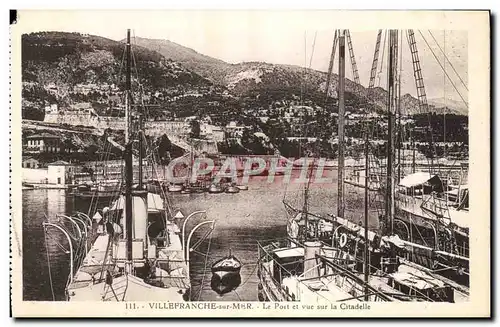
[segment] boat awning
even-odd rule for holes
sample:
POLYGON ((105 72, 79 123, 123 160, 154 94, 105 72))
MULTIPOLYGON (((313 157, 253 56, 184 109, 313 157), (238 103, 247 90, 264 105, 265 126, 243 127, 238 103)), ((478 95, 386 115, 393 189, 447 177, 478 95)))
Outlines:
MULTIPOLYGON (((148 212, 150 213, 157 212, 165 210, 165 209, 162 198, 159 194, 152 193, 148 193, 147 198, 148 208, 148 212)), ((111 210, 119 210, 124 208, 125 201, 125 197, 122 195, 114 202, 110 209, 111 210)))
POLYGON ((274 251, 274 254, 280 258, 293 257, 299 257, 304 256, 304 248, 300 247, 293 247, 295 248, 290 248, 278 249, 274 251))
POLYGON ((440 178, 436 175, 433 175, 427 172, 417 172, 412 174, 408 175, 401 180, 399 185, 405 187, 413 187, 421 185, 428 183, 434 185, 439 185, 441 182, 440 178))
POLYGON ((421 270, 418 270, 409 266, 401 265, 398 272, 390 274, 396 282, 411 288, 415 288, 421 291, 431 289, 438 289, 444 287, 445 285, 443 282, 435 278, 421 270))

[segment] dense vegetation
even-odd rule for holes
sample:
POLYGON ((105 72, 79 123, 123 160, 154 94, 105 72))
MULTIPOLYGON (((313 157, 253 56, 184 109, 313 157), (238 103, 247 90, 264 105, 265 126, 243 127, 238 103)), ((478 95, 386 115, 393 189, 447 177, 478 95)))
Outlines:
MULTIPOLYGON (((332 96, 326 97, 324 90, 326 73, 300 67, 253 62, 232 65, 206 56, 172 43, 141 39, 140 46, 133 46, 133 89, 135 95, 144 94, 142 99, 147 106, 146 117, 153 120, 179 119, 195 116, 191 128, 191 138, 200 138, 200 119, 209 117, 213 125, 224 126, 232 122, 248 127, 240 139, 231 138, 219 144, 220 152, 242 154, 269 154, 277 151, 286 156, 298 157, 308 150, 322 156, 336 158, 338 146, 332 141, 337 133, 337 99, 332 96), (305 111, 297 114, 295 107, 305 107, 305 111), (294 139, 289 137, 309 137, 317 140, 294 139), (263 138, 254 133, 263 133, 268 138, 263 138), (207 79, 218 80, 216 85, 207 79), (284 119, 285 112, 289 119, 284 119)), ((98 115, 123 116, 124 65, 125 44, 97 36, 58 32, 42 32, 22 35, 22 57, 23 91, 22 115, 24 119, 43 120, 45 106, 55 104, 64 109, 78 103, 89 102, 98 115), (88 89, 81 91, 82 85, 88 89)), ((420 151, 428 155, 463 151, 460 145, 439 145, 431 151, 429 140, 453 142, 468 145, 467 116, 449 114, 445 116, 433 114, 413 114, 414 122, 401 129, 399 143, 414 139, 420 151)), ((381 88, 369 89, 348 80, 345 95, 346 111, 352 113, 377 112, 383 116, 387 92, 381 88)), ((351 139, 363 139, 366 127, 360 122, 354 122, 345 127, 348 155, 358 156, 361 151, 351 139)), ((104 144, 98 140, 89 140, 89 144, 76 144, 88 159, 95 158, 105 151, 104 144)), ((161 148, 160 160, 167 160, 170 155, 179 152, 166 137, 149 142, 161 148)), ((418 112, 418 101, 408 94, 401 98, 404 113, 418 112)), ((386 125, 373 125, 370 134, 373 139, 385 140, 387 136, 386 125)), ((385 145, 379 144, 375 153, 381 157, 385 154, 385 145)), ((338 77, 333 75, 330 91, 336 90, 338 77)))
MULTIPOLYGON (((79 102, 88 102, 98 107, 116 105, 116 97, 120 100, 120 90, 124 90, 125 80, 125 70, 124 63, 125 47, 123 43, 96 36, 84 35, 77 33, 49 32, 23 34, 22 41, 23 118, 37 120, 43 117, 43 108, 47 105, 56 103, 63 108, 79 102), (85 85, 90 87, 90 92, 79 92, 74 90, 76 85, 85 85), (102 89, 101 85, 108 85, 109 89, 102 89)), ((157 52, 138 46, 132 46, 133 80, 132 88, 146 94, 165 93, 171 92, 178 93, 199 89, 212 85, 209 81, 199 75, 184 68, 179 64, 165 58, 157 52)), ((153 99, 156 102, 166 101, 163 97, 153 99)))

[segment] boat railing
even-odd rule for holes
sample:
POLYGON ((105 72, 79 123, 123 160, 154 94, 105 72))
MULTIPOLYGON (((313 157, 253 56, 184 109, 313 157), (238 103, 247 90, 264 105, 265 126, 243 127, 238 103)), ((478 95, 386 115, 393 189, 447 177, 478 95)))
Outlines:
POLYGON ((329 258, 322 255, 315 256, 320 259, 324 264, 330 268, 331 274, 337 277, 343 277, 342 283, 346 283, 350 284, 346 287, 352 290, 350 294, 357 293, 362 293, 364 297, 367 295, 373 297, 372 301, 376 300, 379 301, 393 301, 394 299, 380 291, 376 289, 371 285, 359 277, 353 272, 337 263, 329 258), (354 291, 355 288, 357 292, 354 291))
MULTIPOLYGON (((364 291, 364 286, 360 287, 356 286, 360 279, 350 269, 354 268, 350 265, 359 261, 351 256, 346 258, 329 256, 324 254, 308 259, 301 258, 292 262, 287 262, 288 265, 293 264, 300 263, 304 264, 307 260, 314 260, 317 264, 298 275, 294 272, 289 270, 279 262, 275 260, 272 264, 278 267, 290 277, 296 277, 298 283, 303 284, 306 288, 313 289, 310 282, 316 281, 328 289, 328 285, 336 279, 340 278, 344 289, 352 290, 356 288, 358 292, 364 291), (307 277, 307 273, 318 269, 319 274, 313 277, 307 277), (327 265, 326 261, 332 263, 333 267, 340 267, 329 271, 326 268, 327 265), (330 276, 329 282, 325 284, 325 280, 330 276), (346 287, 345 283, 349 284, 346 287)), ((271 281, 273 290, 281 297, 287 301, 301 300, 285 290, 283 286, 273 276, 273 275, 262 262, 268 262, 274 258, 271 252, 274 250, 285 247, 290 243, 294 243, 298 246, 303 246, 300 242, 287 238, 282 239, 275 239, 271 240, 258 242, 259 248, 259 266, 261 277, 265 282, 271 281)), ((378 291, 374 289, 370 299, 384 301, 384 297, 378 295, 378 291)), ((321 293, 317 295, 324 297, 321 293)))

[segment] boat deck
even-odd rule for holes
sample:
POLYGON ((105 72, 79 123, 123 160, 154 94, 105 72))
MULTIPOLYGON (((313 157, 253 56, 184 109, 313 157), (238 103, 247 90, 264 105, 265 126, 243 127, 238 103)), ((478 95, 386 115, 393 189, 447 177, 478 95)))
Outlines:
MULTIPOLYGON (((113 258, 113 252, 114 244, 109 244, 108 250, 109 235, 105 234, 97 237, 82 263, 74 275, 72 282, 70 282, 67 288, 69 294, 72 299, 76 300, 89 297, 95 300, 100 300, 106 290, 103 280, 106 276, 108 270, 114 274, 120 273, 120 269, 113 258)), ((151 284, 172 290, 186 290, 190 288, 189 266, 185 261, 183 248, 181 240, 178 234, 180 232, 179 227, 175 224, 169 221, 167 228, 169 243, 162 247, 154 249, 155 256, 149 259, 153 259, 156 264, 154 276, 148 279, 151 284)), ((155 287, 134 276, 127 276, 129 282, 131 277, 141 281, 138 285, 139 289, 146 287, 155 287)), ((124 275, 114 278, 113 285, 123 279, 124 275)), ((170 301, 170 296, 162 299, 170 301)), ((135 296, 130 299, 137 300, 135 296)))

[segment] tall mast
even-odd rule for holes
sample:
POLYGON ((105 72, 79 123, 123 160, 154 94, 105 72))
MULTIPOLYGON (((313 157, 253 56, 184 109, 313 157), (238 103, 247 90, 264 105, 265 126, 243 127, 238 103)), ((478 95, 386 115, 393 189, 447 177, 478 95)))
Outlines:
POLYGON ((364 240, 365 238, 364 247, 364 271, 365 293, 365 301, 368 301, 368 293, 369 271, 369 266, 368 262, 369 258, 368 249, 368 198, 369 186, 368 182, 369 178, 369 149, 368 128, 366 128, 365 139, 365 182, 364 205, 364 240))
POLYGON ((126 56, 127 71, 126 78, 126 127, 125 131, 126 139, 126 145, 124 157, 125 161, 125 227, 126 235, 127 257, 127 261, 129 265, 129 273, 131 272, 132 256, 132 248, 133 230, 132 221, 132 184, 133 178, 132 147, 132 143, 129 138, 130 114, 131 79, 130 58, 131 49, 130 40, 130 28, 127 31, 126 56))
POLYGON ((387 163, 386 196, 385 206, 386 218, 386 222, 388 225, 390 235, 393 231, 394 203, 393 181, 394 149, 394 113, 393 113, 395 101, 394 92, 395 92, 394 83, 394 79, 395 73, 394 69, 395 51, 395 47, 397 44, 397 31, 393 30, 389 30, 389 44, 388 77, 388 83, 387 87, 388 93, 388 97, 387 101, 388 107, 388 133, 387 156, 388 156, 387 163))
MULTIPOLYGON (((307 177, 308 179, 305 185, 304 190, 304 200, 302 212, 303 212, 304 222, 304 242, 308 241, 308 223, 309 225, 308 218, 308 196, 310 177, 310 170, 308 169, 307 173, 307 177)), ((306 154, 305 159, 308 160, 309 157, 306 154)), ((306 161, 306 165, 307 163, 308 161, 306 161)), ((311 167, 313 166, 312 164, 311 167)))
POLYGON ((412 173, 415 173, 416 171, 416 153, 415 142, 413 137, 413 133, 410 132, 411 143, 412 151, 412 173))
POLYGON ((398 161, 397 165, 398 167, 398 171, 397 182, 401 181, 401 168, 402 164, 401 159, 402 135, 401 114, 402 113, 401 106, 401 86, 402 64, 403 66, 402 57, 402 32, 399 39, 401 40, 396 40, 400 45, 398 50, 399 54, 399 69, 397 81, 398 88, 397 93, 397 103, 398 125, 397 151, 398 161))
POLYGON ((338 150, 339 154, 338 159, 338 183, 337 216, 344 217, 344 177, 343 179, 344 171, 344 130, 345 108, 344 100, 345 84, 345 29, 338 38, 339 46, 339 71, 338 94, 338 150))
POLYGON ((139 131, 138 135, 139 155, 139 176, 138 187, 141 191, 143 188, 143 166, 142 168, 143 162, 143 138, 144 134, 143 129, 143 114, 142 107, 140 107, 139 114, 139 131))
POLYGON ((331 55, 329 65, 326 83, 326 88, 325 93, 326 95, 326 99, 328 99, 328 95, 330 83, 331 81, 331 77, 333 70, 334 61, 335 59, 336 47, 340 34, 339 30, 335 30, 334 36, 334 40, 333 42, 331 55))

